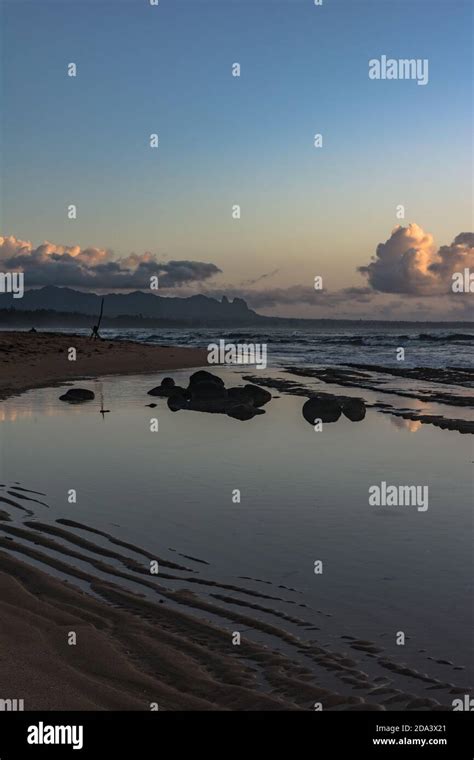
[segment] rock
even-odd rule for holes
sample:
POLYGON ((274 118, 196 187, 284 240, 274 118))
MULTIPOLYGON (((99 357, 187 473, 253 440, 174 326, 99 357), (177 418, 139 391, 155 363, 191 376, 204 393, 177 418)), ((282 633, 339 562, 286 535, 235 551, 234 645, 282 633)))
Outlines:
POLYGON ((222 403, 227 403, 228 398, 226 389, 222 386, 215 383, 201 382, 188 388, 189 395, 192 403, 196 401, 212 400, 221 402, 222 403))
POLYGON ((319 396, 308 399, 303 406, 302 413, 306 421, 313 425, 315 424, 315 420, 319 419, 324 423, 334 422, 338 420, 341 414, 341 405, 335 397, 325 396, 319 396))
POLYGON ((354 398, 345 398, 342 403, 342 412, 349 420, 354 421, 360 421, 364 419, 366 414, 366 409, 364 401, 362 399, 354 398))
POLYGON ((161 385, 153 388, 149 391, 147 392, 149 396, 150 395, 155 396, 159 396, 163 395, 163 390, 164 390, 161 386, 161 385))
POLYGON ((172 394, 168 397, 168 406, 170 410, 174 412, 183 409, 188 408, 189 400, 184 393, 179 391, 172 394))
POLYGON ((200 370, 191 375, 187 389, 169 385, 163 389, 164 382, 156 388, 149 392, 152 395, 164 395, 165 392, 168 397, 168 406, 172 412, 184 409, 202 412, 217 413, 225 413, 236 419, 247 420, 258 414, 265 413, 260 407, 267 403, 272 398, 270 393, 256 385, 247 384, 243 387, 237 387, 227 390, 220 378, 204 370, 200 370))
POLYGON ((171 378, 164 378, 159 386, 155 387, 149 391, 148 390, 148 395, 164 397, 167 397, 178 389, 179 387, 175 385, 175 381, 171 378))
POLYGON ((238 404, 251 404, 256 407, 262 406, 271 400, 271 394, 267 391, 255 385, 248 384, 243 387, 233 387, 228 390, 229 399, 238 404))
POLYGON ((201 370, 194 373, 190 376, 189 383, 190 388, 195 385, 204 382, 212 382, 220 386, 224 387, 224 383, 222 379, 213 374, 203 370, 201 370))
POLYGON ((70 388, 66 393, 59 397, 60 400, 65 401, 71 403, 79 403, 95 399, 95 394, 91 391, 87 389, 77 388, 70 388))
POLYGON ((185 396, 190 397, 186 389, 180 386, 164 387, 160 385, 148 392, 148 395, 167 398, 175 393, 180 393, 185 396))
POLYGON ((244 389, 248 395, 252 398, 254 406, 259 407, 264 405, 270 401, 272 397, 270 392, 256 385, 250 384, 244 385, 244 389))
POLYGON ((230 387, 228 390, 228 396, 230 403, 234 405, 243 404, 248 404, 251 400, 248 393, 245 391, 244 387, 230 387))
POLYGON ((265 411, 256 408, 252 405, 246 404, 237 404, 227 408, 227 415, 233 418, 243 421, 253 418, 257 414, 261 414, 265 411))
POLYGON ((199 398, 197 399, 192 399, 189 403, 187 408, 194 411, 213 413, 225 413, 229 407, 226 399, 199 398))
POLYGON ((190 384, 187 390, 191 398, 197 396, 201 397, 206 396, 227 396, 227 391, 224 386, 212 381, 203 380, 198 383, 190 384))
POLYGON ((189 386, 188 390, 190 397, 189 408, 196 411, 202 411, 214 413, 222 413, 226 412, 228 404, 228 396, 227 391, 224 386, 211 381, 204 381, 189 386))

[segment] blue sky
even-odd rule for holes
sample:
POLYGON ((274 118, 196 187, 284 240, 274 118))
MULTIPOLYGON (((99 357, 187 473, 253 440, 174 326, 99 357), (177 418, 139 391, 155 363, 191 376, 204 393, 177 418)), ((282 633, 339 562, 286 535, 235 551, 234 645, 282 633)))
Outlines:
POLYGON ((368 263, 378 243, 386 240, 397 223, 395 207, 404 203, 407 222, 416 222, 442 246, 471 227, 470 133, 472 129, 470 75, 472 63, 470 33, 472 6, 467 0, 327 0, 318 8, 309 0, 161 0, 157 8, 146 0, 3 1, 3 189, 2 232, 39 245, 46 239, 59 245, 112 249, 117 257, 149 251, 163 259, 210 261, 223 270, 216 284, 233 286, 277 269, 272 286, 281 288, 305 284, 320 273, 331 290, 365 284, 355 267, 368 263), (413 81, 370 81, 367 74, 369 59, 382 56, 429 59, 429 84, 423 88, 413 81), (160 147, 152 151, 147 141, 151 132, 159 133, 160 147), (77 204, 78 219, 68 220, 65 207, 77 204), (231 206, 241 204, 242 220, 231 220, 231 206), (323 149, 313 148, 314 132, 323 133, 323 149), (77 78, 66 76, 69 61, 78 64, 77 78), (232 62, 241 63, 241 78, 231 77, 232 62))

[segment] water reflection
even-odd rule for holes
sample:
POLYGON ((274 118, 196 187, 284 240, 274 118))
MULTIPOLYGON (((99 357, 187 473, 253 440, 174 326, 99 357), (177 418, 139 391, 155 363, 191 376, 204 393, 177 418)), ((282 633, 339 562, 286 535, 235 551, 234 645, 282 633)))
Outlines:
POLYGON ((34 419, 39 415, 46 417, 57 417, 65 414, 79 417, 92 413, 100 413, 103 420, 110 411, 108 403, 108 395, 104 388, 104 381, 82 381, 75 385, 90 388, 95 394, 95 400, 77 404, 69 404, 59 401, 59 397, 66 388, 71 386, 58 386, 58 388, 42 388, 33 390, 18 396, 7 398, 0 403, 0 423, 34 419))
POLYGON ((390 417, 390 421, 393 425, 399 429, 406 430, 411 433, 416 433, 421 428, 423 423, 418 420, 414 420, 404 419, 400 417, 395 417, 391 415, 390 417))
MULTIPOLYGON (((423 649, 425 637, 441 658, 456 653, 462 664, 469 663, 470 598, 467 579, 472 560, 472 523, 469 442, 465 436, 369 409, 364 421, 355 424, 344 418, 316 433, 301 416, 304 398, 282 394, 270 401, 264 414, 244 424, 223 415, 188 411, 170 412, 165 399, 158 399, 153 415, 159 418, 159 432, 150 432, 149 390, 160 382, 164 372, 148 375, 82 380, 74 385, 94 390, 95 400, 74 406, 58 400, 66 386, 32 391, 1 403, 0 483, 19 483, 47 495, 49 509, 33 504, 36 514, 43 520, 71 519, 115 535, 162 557, 171 548, 207 561, 215 578, 232 584, 241 575, 294 586, 308 610, 326 609, 334 615, 325 622, 325 633, 357 635, 366 639, 393 629, 400 619, 410 618, 410 633, 423 649), (430 489, 430 509, 424 513, 404 509, 395 520, 380 519, 368 502, 368 487, 384 480, 396 484, 426 484, 430 489), (315 583, 314 559, 325 558, 324 583, 315 583), (72 487, 78 492, 77 504, 68 503, 67 494, 72 487), (241 503, 232 503, 233 489, 241 490, 241 503), (400 435, 399 431, 418 432, 417 437, 400 435), (439 557, 448 558, 440 573, 439 557)), ((177 385, 188 385, 190 370, 172 373, 177 385)), ((228 386, 240 381, 220 370, 228 386)))

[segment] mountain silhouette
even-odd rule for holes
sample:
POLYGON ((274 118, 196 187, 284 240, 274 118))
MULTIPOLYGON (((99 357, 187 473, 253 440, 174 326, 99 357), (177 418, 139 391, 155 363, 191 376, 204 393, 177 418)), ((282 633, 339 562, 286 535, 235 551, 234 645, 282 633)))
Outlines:
POLYGON ((21 299, 14 298, 12 294, 0 294, 0 309, 13 309, 23 311, 45 310, 64 313, 74 313, 94 316, 99 313, 102 296, 104 300, 104 316, 111 318, 125 315, 153 319, 189 322, 191 320, 203 323, 224 322, 255 323, 261 316, 249 308, 243 299, 235 298, 231 301, 224 295, 221 301, 202 295, 195 295, 187 298, 167 297, 137 291, 125 294, 117 293, 110 293, 104 296, 93 293, 86 293, 65 287, 47 286, 40 289, 28 290, 21 299))

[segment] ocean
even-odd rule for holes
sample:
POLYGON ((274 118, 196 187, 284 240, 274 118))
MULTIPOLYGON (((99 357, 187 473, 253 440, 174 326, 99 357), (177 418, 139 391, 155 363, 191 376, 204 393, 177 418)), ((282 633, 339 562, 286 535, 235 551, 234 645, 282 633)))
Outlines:
MULTIPOLYGON (((130 340, 154 345, 205 346, 223 339, 234 344, 244 343, 267 344, 268 367, 279 368, 289 365, 301 366, 340 365, 349 362, 384 365, 399 364, 396 358, 396 350, 401 347, 405 349, 404 367, 427 367, 440 368, 449 366, 474 367, 474 327, 445 326, 441 328, 400 325, 396 323, 392 326, 378 323, 371 325, 365 323, 347 329, 306 327, 296 330, 288 327, 240 328, 170 328, 153 330, 137 328, 115 330, 104 329, 100 332, 104 338, 130 340)), ((60 331, 88 335, 88 330, 71 328, 60 331)))

